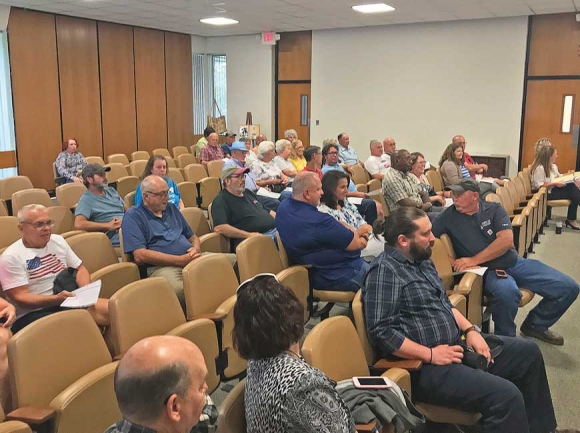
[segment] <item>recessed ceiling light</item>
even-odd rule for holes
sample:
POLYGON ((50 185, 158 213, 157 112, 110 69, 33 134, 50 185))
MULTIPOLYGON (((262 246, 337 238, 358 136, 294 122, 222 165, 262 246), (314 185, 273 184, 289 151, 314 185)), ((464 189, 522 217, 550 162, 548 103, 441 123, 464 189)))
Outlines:
POLYGON ((236 20, 223 17, 211 17, 213 18, 208 18, 200 19, 200 22, 213 25, 220 26, 230 25, 237 24, 240 22, 236 20))
POLYGON ((377 4, 368 4, 353 6, 352 7, 355 11, 363 13, 378 13, 394 11, 396 9, 384 3, 379 3, 377 4))

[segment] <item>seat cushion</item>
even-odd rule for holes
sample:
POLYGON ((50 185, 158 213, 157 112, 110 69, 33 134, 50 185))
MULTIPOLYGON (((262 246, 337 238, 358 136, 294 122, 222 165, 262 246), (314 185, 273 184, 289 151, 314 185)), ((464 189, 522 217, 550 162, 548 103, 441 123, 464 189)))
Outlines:
POLYGON ((355 292, 331 291, 317 290, 313 290, 313 294, 315 298, 319 299, 320 301, 329 302, 337 302, 348 303, 352 302, 355 296, 355 292))
POLYGON ((571 201, 566 199, 562 199, 558 200, 549 200, 547 201, 547 205, 553 207, 566 207, 570 205, 571 203, 571 201))

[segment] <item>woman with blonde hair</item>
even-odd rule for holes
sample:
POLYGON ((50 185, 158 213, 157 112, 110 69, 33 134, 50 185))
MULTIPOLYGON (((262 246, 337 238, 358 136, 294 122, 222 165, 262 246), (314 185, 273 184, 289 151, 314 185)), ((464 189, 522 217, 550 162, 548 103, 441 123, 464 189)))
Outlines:
POLYGON ((297 172, 301 172, 306 166, 307 162, 304 156, 304 146, 301 140, 297 139, 291 142, 291 147, 290 156, 288 159, 292 164, 297 172))
POLYGON ((574 230, 580 230, 580 227, 577 222, 577 210, 580 203, 580 191, 575 182, 568 184, 554 180, 561 175, 555 163, 557 156, 557 151, 554 147, 545 145, 540 149, 533 162, 530 170, 531 176, 532 188, 536 190, 543 186, 548 189, 548 200, 557 200, 566 199, 572 201, 568 207, 567 218, 565 222, 566 227, 570 227, 574 230))

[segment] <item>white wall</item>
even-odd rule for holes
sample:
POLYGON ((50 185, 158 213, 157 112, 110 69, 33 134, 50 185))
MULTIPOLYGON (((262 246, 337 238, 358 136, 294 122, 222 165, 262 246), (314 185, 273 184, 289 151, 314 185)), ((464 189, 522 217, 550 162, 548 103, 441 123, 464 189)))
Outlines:
POLYGON ((274 46, 262 45, 255 35, 248 36, 212 37, 205 38, 197 36, 192 36, 192 53, 225 54, 227 59, 228 129, 237 131, 239 125, 245 124, 247 111, 252 113, 253 123, 260 125, 262 133, 269 138, 273 138, 274 98, 274 46))
POLYGON ((512 156, 510 170, 512 176, 517 170, 527 29, 527 17, 512 18, 434 23, 317 31, 313 31, 311 125, 311 143, 316 144, 341 132, 348 132, 361 159, 367 159, 369 140, 393 135, 399 148, 423 152, 429 161, 437 163, 445 147, 456 133, 466 136, 468 153, 507 154, 512 156))

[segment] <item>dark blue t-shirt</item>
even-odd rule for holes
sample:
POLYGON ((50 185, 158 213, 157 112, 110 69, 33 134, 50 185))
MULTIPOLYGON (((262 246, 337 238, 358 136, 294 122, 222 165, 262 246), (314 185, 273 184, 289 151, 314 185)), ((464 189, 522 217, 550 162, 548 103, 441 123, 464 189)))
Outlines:
POLYGON ((289 257, 291 264, 309 264, 313 267, 310 271, 310 283, 312 287, 321 290, 349 280, 353 277, 363 264, 359 251, 345 251, 355 234, 329 215, 318 211, 315 206, 289 198, 281 203, 276 213, 276 227, 289 257))
MULTIPOLYGON (((474 256, 489 246, 496 238, 496 233, 503 230, 511 230, 512 226, 508 215, 499 203, 480 201, 480 208, 477 214, 470 216, 457 211, 454 205, 448 208, 433 221, 433 233, 437 238, 446 233, 450 237, 456 254, 458 258, 474 256)), ((518 255, 516 250, 512 248, 499 257, 481 265, 493 269, 507 269, 515 265, 518 255)))
POLYGON ((169 202, 161 218, 156 216, 142 203, 138 206, 131 207, 126 213, 122 223, 123 244, 125 253, 131 253, 136 250, 143 248, 177 256, 185 254, 192 245, 189 240, 194 234, 179 210, 173 204, 169 202))

